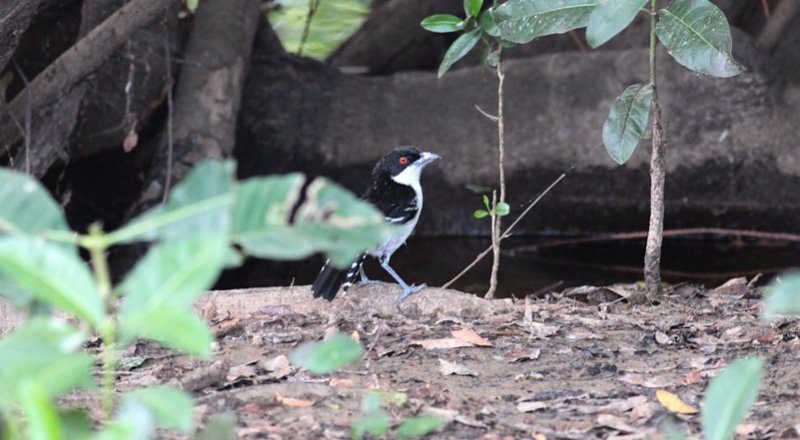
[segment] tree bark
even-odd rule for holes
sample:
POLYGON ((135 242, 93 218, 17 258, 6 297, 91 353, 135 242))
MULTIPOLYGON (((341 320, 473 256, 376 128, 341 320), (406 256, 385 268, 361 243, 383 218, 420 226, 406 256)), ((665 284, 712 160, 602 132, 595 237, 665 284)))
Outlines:
POLYGON ((13 0, 0 3, 0 71, 3 70, 14 52, 23 34, 28 27, 32 18, 37 12, 41 4, 49 0, 13 0))
MULTIPOLYGON (((173 75, 177 73, 176 64, 168 67, 164 54, 166 43, 175 54, 183 51, 178 22, 179 2, 168 2, 169 6, 165 11, 162 19, 153 21, 138 32, 132 33, 126 41, 110 55, 91 77, 86 95, 83 100, 81 114, 92 116, 79 119, 73 138, 71 156, 84 157, 111 150, 123 150, 129 152, 138 147, 139 132, 150 122, 151 115, 158 110, 166 97, 165 86, 166 68, 171 67, 173 75)), ((80 35, 84 36, 125 4, 126 0, 84 0, 80 35)))
MULTIPOLYGON (((131 33, 153 20, 170 5, 162 0, 133 0, 102 23, 74 45, 30 82, 30 102, 25 92, 19 93, 9 105, 9 111, 19 120, 23 120, 28 105, 34 114, 51 111, 44 107, 56 105, 56 101, 65 97, 78 83, 100 66, 115 49, 126 40, 131 33)), ((10 150, 23 136, 10 115, 1 115, 0 120, 0 136, 6 150, 10 150)), ((55 160, 53 155, 46 155, 31 150, 31 154, 41 156, 35 159, 41 161, 43 171, 55 160)))
POLYGON ((152 164, 148 185, 134 211, 140 211, 160 201, 173 183, 181 180, 195 164, 206 158, 231 157, 234 147, 236 123, 249 58, 260 15, 258 0, 204 0, 199 3, 192 34, 187 44, 174 101, 174 120, 170 125, 174 126, 174 133, 167 128, 162 136, 157 153, 152 164))
POLYGON ((800 11, 800 1, 794 0, 782 0, 777 6, 771 17, 762 31, 759 35, 757 40, 759 47, 768 52, 772 53, 789 25, 794 21, 800 11))

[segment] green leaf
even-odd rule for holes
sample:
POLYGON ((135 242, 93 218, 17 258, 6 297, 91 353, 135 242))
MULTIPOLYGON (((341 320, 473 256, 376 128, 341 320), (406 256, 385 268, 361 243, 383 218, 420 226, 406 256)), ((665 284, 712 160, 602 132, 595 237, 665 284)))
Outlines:
POLYGON ((63 427, 55 406, 43 389, 42 386, 33 379, 28 379, 20 385, 20 397, 22 409, 25 416, 28 429, 26 438, 34 440, 57 440, 64 439, 63 427))
POLYGON ((483 2, 483 0, 464 0, 464 7, 465 13, 467 17, 476 17, 480 13, 483 2))
POLYGON ((235 431, 236 425, 236 417, 230 412, 220 413, 211 415, 204 430, 197 435, 196 440, 237 440, 237 435, 235 431))
POLYGON ((188 308, 196 299, 201 294, 211 287, 219 276, 226 261, 228 244, 225 237, 213 237, 170 241, 153 246, 126 277, 118 289, 125 295, 125 301, 122 307, 122 317, 130 316, 144 309, 165 307, 180 308, 188 308))
POLYGON ((198 6, 199 0, 185 0, 187 9, 193 14, 196 12, 198 6))
POLYGON ((213 336, 208 326, 204 320, 188 310, 169 307, 162 307, 158 308, 148 308, 131 315, 123 315, 120 319, 120 325, 123 342, 129 341, 135 338, 149 339, 184 353, 204 358, 209 358, 211 354, 211 344, 213 336))
POLYGON ((85 411, 76 409, 59 409, 59 417, 63 426, 64 436, 67 439, 86 439, 91 438, 92 430, 92 420, 85 411))
POLYGON ((426 31, 437 33, 450 33, 459 31, 463 29, 464 24, 462 19, 453 15, 445 14, 435 14, 437 15, 432 15, 422 20, 420 24, 426 31))
POLYGON ((488 8, 480 15, 479 20, 479 26, 489 35, 493 37, 498 37, 500 33, 496 20, 495 20, 493 8, 488 8))
POLYGON ((323 341, 306 343, 302 345, 290 355, 291 362, 300 367, 305 368, 312 374, 322 374, 332 372, 359 359, 362 355, 364 350, 361 344, 355 341, 348 335, 339 333, 334 335, 323 341))
POLYGON ((458 61, 466 55, 477 43, 480 39, 483 30, 479 27, 462 34, 454 41, 445 54, 438 70, 437 76, 440 78, 458 61))
POLYGON ((640 10, 647 2, 647 0, 597 0, 597 6, 591 13, 587 26, 586 35, 587 41, 592 48, 596 48, 607 42, 630 24, 640 10))
POLYGON ((129 224, 107 236, 109 244, 125 243, 138 240, 181 239, 214 235, 226 235, 230 233, 230 210, 233 200, 235 163, 231 161, 208 160, 196 166, 171 192, 165 205, 156 207, 134 219, 129 224))
POLYGON ((443 426, 443 422, 439 419, 433 416, 427 415, 421 415, 404 421, 397 430, 397 438, 404 439, 423 436, 440 428, 443 426))
POLYGON ((385 412, 380 410, 368 414, 352 423, 350 434, 352 439, 361 439, 367 434, 368 434, 374 437, 379 437, 387 433, 391 425, 391 420, 385 412))
POLYGON ((481 219, 487 217, 489 214, 490 213, 485 210, 481 209, 478 209, 474 211, 473 216, 477 219, 481 219))
POLYGON ((487 195, 483 195, 482 198, 484 205, 486 208, 486 210, 491 211, 491 204, 490 200, 487 195))
POLYGON ((510 0, 495 9, 495 17, 498 21, 499 33, 504 39, 521 44, 527 43, 538 37, 553 34, 564 33, 587 25, 592 12, 597 5, 597 0, 510 0))
POLYGON ((779 315, 800 315, 800 272, 791 272, 786 274, 782 274, 771 282, 767 290, 767 295, 764 301, 764 305, 762 315, 764 319, 769 320, 773 319, 779 315))
POLYGON ((732 439, 736 428, 755 401, 757 397, 763 374, 763 360, 757 357, 738 360, 731 364, 712 380, 705 394, 701 417, 704 436, 705 440, 727 440, 732 439))
POLYGON ((157 386, 135 390, 125 395, 122 400, 132 400, 141 403, 150 411, 157 426, 164 428, 178 431, 187 434, 192 433, 194 422, 194 402, 190 395, 181 389, 165 386, 157 386))
POLYGON ((32 177, 18 172, 0 168, 0 234, 5 233, 37 235, 46 230, 69 231, 61 208, 40 183, 32 177))
POLYGON ((97 328, 105 318, 105 309, 94 280, 86 265, 77 254, 61 246, 31 236, 0 236, 0 283, 12 284, 32 298, 73 314, 97 328))
POLYGON ((497 204, 496 209, 496 214, 499 216, 505 216, 509 214, 510 212, 510 207, 507 203, 503 202, 497 204))
POLYGON ((648 125, 652 95, 652 89, 649 85, 645 86, 635 84, 626 88, 613 104, 607 119, 604 124, 602 134, 603 142, 609 155, 620 165, 624 164, 633 154, 648 125))
POLYGON ((16 401, 21 392, 18 387, 27 380, 35 381, 48 398, 54 398, 78 387, 87 387, 93 385, 91 373, 94 362, 93 358, 85 353, 75 353, 82 345, 86 337, 84 333, 71 327, 56 317, 36 317, 28 320, 0 340, 0 387, 3 391, 0 395, 0 403, 6 404, 16 401))
POLYGON ((292 210, 298 202, 303 182, 303 177, 297 174, 256 179, 249 179, 239 186, 234 209, 234 240, 244 248, 245 253, 262 258, 293 259, 304 258, 316 252, 325 252, 335 266, 346 267, 364 251, 380 243, 390 236, 396 227, 388 224, 381 213, 373 206, 360 200, 344 188, 323 178, 316 179, 307 186, 304 202, 296 209, 292 224, 288 224, 292 210))
POLYGON ((708 0, 684 0, 672 2, 667 8, 658 11, 659 19, 655 29, 659 39, 678 63, 696 72, 719 77, 731 77, 742 73, 744 69, 734 60, 731 53, 732 41, 729 27, 724 13, 708 0))
POLYGON ((137 400, 124 400, 119 412, 111 422, 107 424, 106 428, 95 436, 93 440, 150 440, 155 429, 154 417, 148 408, 142 403, 137 400))

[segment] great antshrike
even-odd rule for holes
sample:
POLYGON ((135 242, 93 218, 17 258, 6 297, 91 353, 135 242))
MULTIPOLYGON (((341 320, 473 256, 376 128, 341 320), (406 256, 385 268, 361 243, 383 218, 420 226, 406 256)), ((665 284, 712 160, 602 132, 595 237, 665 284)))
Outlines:
POLYGON ((386 155, 378 162, 372 172, 372 183, 362 198, 382 211, 387 222, 398 225, 397 231, 380 245, 364 253, 346 269, 335 268, 327 261, 311 287, 314 298, 321 297, 329 301, 333 300, 340 288, 346 292, 359 274, 362 285, 370 282, 363 271, 363 264, 367 255, 377 258, 380 264, 400 285, 403 289, 396 302, 397 306, 408 296, 426 287, 426 285, 408 285, 390 265, 391 255, 404 244, 415 228, 423 205, 423 195, 420 183, 420 175, 423 168, 440 157, 434 153, 423 152, 413 147, 399 147, 386 155))

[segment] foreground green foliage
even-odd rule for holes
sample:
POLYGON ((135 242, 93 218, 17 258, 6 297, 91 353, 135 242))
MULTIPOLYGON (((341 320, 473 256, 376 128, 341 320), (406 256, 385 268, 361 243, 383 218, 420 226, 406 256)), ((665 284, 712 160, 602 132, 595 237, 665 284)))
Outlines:
MULTIPOLYGON (((323 374, 333 372, 340 369, 361 359, 364 353, 363 345, 345 334, 337 333, 322 341, 305 343, 291 353, 289 358, 293 364, 306 369, 313 374, 323 374)), ((364 397, 362 401, 362 416, 352 423, 350 435, 354 439, 360 439, 367 435, 375 437, 386 435, 391 430, 392 422, 390 417, 382 407, 384 403, 389 405, 400 406, 405 405, 408 396, 404 393, 376 390, 371 390, 364 397)), ((422 415, 405 420, 399 425, 395 434, 396 438, 405 439, 419 437, 439 429, 443 426, 443 422, 434 416, 422 415)))
MULTIPOLYGON (((78 326, 40 312, 0 340, 0 414, 5 422, 0 437, 7 439, 36 438, 48 439, 87 438, 118 440, 151 438, 157 427, 189 435, 194 431, 192 398, 180 389, 161 386, 138 389, 116 397, 114 386, 118 351, 139 339, 151 340, 184 354, 210 358, 213 336, 207 324, 191 309, 198 296, 211 287, 223 269, 238 265, 246 255, 284 259, 302 258, 316 252, 325 252, 335 264, 345 265, 366 249, 384 240, 392 232, 379 211, 324 178, 309 183, 304 198, 300 193, 306 178, 299 174, 235 181, 234 164, 228 161, 208 161, 195 168, 170 194, 165 204, 148 211, 116 231, 105 233, 97 223, 84 236, 68 230, 62 211, 41 185, 28 176, 0 168, 0 294, 25 311, 56 309, 78 318, 78 326), (93 433, 87 415, 57 408, 55 398, 76 389, 96 390, 92 371, 95 360, 81 349, 91 333, 98 333, 103 340, 101 391, 104 413, 101 431, 93 433), (112 286, 106 254, 110 246, 137 241, 152 241, 149 251, 117 286, 112 286), (87 250, 91 258, 91 269, 79 258, 78 246, 87 250)), ((214 430, 230 424, 221 418, 214 430)))
POLYGON ((748 358, 736 361, 724 369, 709 385, 704 400, 702 416, 702 424, 705 440, 727 440, 733 437, 735 430, 755 401, 763 377, 763 360, 759 358, 748 358))

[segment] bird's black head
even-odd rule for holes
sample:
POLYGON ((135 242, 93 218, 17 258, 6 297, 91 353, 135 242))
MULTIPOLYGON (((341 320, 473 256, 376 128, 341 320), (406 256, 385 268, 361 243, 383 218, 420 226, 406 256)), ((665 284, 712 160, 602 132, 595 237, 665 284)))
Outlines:
MULTIPOLYGON (((401 175, 409 177, 403 180, 414 180, 419 181, 419 175, 424 166, 440 158, 438 155, 427 152, 423 152, 414 147, 404 146, 406 147, 399 147, 387 154, 378 162, 373 171, 373 176, 377 177, 381 176, 395 178, 401 175)), ((410 184, 405 182, 398 182, 401 183, 410 184)))

